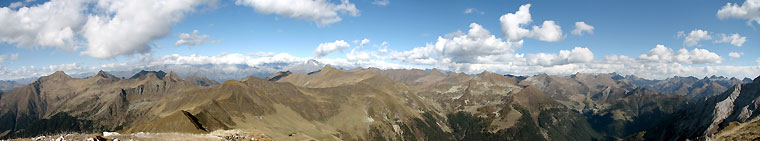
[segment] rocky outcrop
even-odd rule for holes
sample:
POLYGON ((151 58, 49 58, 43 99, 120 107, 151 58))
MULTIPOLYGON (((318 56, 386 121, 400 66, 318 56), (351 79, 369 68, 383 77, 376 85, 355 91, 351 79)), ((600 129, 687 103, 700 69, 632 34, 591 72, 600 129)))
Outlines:
POLYGON ((278 81, 278 80, 291 74, 293 73, 289 71, 285 71, 283 72, 279 72, 273 75, 266 78, 264 79, 267 79, 269 81, 278 81))
POLYGON ((757 117, 760 112, 757 111, 760 106, 760 80, 758 76, 752 83, 737 85, 719 95, 711 97, 703 101, 692 104, 686 105, 685 108, 677 113, 670 119, 658 126, 658 128, 647 131, 646 138, 660 138, 676 140, 692 139, 697 138, 709 137, 716 133, 733 122, 737 122, 741 123, 749 121, 757 117))
POLYGON ((115 76, 102 70, 101 70, 94 76, 92 77, 98 77, 110 79, 114 79, 119 78, 115 76))
POLYGON ((165 72, 160 70, 158 71, 149 71, 141 70, 141 71, 135 74, 131 77, 128 79, 135 79, 146 76, 146 75, 151 74, 160 79, 164 77, 166 74, 165 72))

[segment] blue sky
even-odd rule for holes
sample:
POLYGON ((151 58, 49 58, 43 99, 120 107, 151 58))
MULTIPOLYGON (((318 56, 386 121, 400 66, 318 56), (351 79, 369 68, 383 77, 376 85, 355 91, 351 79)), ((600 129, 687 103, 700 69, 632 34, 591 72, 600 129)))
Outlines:
MULTIPOLYGON (((24 7, 41 9, 41 5, 48 3, 78 3, 83 5, 80 19, 73 24, 55 27, 73 27, 73 34, 70 38, 79 46, 73 49, 59 45, 36 44, 29 46, 20 46, 20 41, 11 40, 22 35, 40 35, 49 31, 38 29, 24 30, 20 32, 0 30, 0 54, 6 56, 0 64, 6 78, 17 78, 44 74, 51 70, 38 69, 42 67, 75 64, 82 71, 123 68, 97 68, 105 64, 120 64, 131 65, 146 56, 158 60, 167 55, 220 57, 226 54, 247 54, 259 52, 284 53, 299 59, 311 59, 315 57, 315 50, 321 44, 344 40, 350 46, 337 49, 325 56, 316 59, 332 65, 354 67, 419 68, 437 68, 472 73, 486 70, 495 72, 523 74, 527 75, 539 73, 564 74, 575 72, 603 73, 637 69, 626 73, 638 75, 659 67, 683 67, 675 70, 663 70, 661 74, 648 76, 652 78, 660 78, 677 75, 720 75, 742 77, 759 76, 760 46, 756 18, 760 16, 757 7, 746 6, 744 1, 590 1, 507 1, 487 0, 481 1, 441 0, 389 0, 386 5, 373 4, 373 0, 331 1, 287 0, 293 2, 306 1, 333 6, 345 4, 355 6, 356 15, 352 15, 350 10, 336 10, 340 21, 322 25, 309 17, 287 15, 287 11, 296 9, 292 7, 260 6, 268 0, 223 0, 219 1, 203 0, 168 15, 179 19, 174 21, 160 17, 152 20, 168 25, 169 29, 136 25, 123 26, 138 29, 167 30, 160 33, 147 35, 126 33, 123 37, 155 36, 144 41, 109 41, 117 44, 138 42, 138 46, 146 43, 148 47, 134 47, 139 51, 103 56, 96 56, 84 53, 96 37, 85 37, 83 29, 89 28, 85 24, 96 16, 107 19, 129 14, 129 7, 121 13, 104 10, 97 4, 109 2, 75 1, 15 1, 1 0, 0 4, 9 15, 15 14, 24 7), (553 21, 561 28, 562 38, 556 41, 547 41, 529 37, 520 38, 522 45, 506 46, 513 51, 479 54, 453 53, 460 56, 445 53, 429 56, 435 63, 421 62, 410 59, 399 59, 397 52, 411 51, 437 42, 440 36, 459 31, 465 34, 472 28, 470 23, 476 23, 501 41, 509 42, 503 30, 501 16, 518 11, 519 7, 529 4, 531 22, 520 26, 529 30, 547 20, 553 21), (692 54, 691 60, 672 61, 648 60, 639 56, 650 53, 657 45, 663 45, 677 53, 682 47, 691 52, 696 48, 718 55, 719 59, 692 54), (362 60, 350 59, 345 56, 360 45, 354 40, 370 39, 368 47, 359 48, 381 55, 362 60), (199 35, 208 35, 203 44, 174 46, 182 33, 192 33, 196 29, 199 35), (736 8, 746 7, 751 11, 746 15, 723 15, 727 18, 719 18, 718 11, 727 7, 727 3, 735 4, 736 8), (711 39, 698 40, 697 45, 687 45, 684 41, 689 33, 695 30, 707 31, 711 39), (736 33, 745 39, 740 46, 729 43, 715 43, 722 38, 721 34, 731 35, 736 33), (582 35, 571 34, 577 22, 583 22, 594 27, 593 34, 586 32, 582 35), (593 52, 593 58, 576 60, 571 59, 577 46, 593 52), (507 57, 501 61, 468 61, 474 58, 488 56, 500 58, 494 53, 509 56, 522 55, 522 57, 507 57), (639 64, 616 63, 607 59, 609 55, 626 56, 639 64), (384 41, 390 52, 379 53, 373 50, 381 45, 384 41), (562 56, 561 50, 572 52, 570 58, 562 56), (542 53, 559 59, 543 60, 548 56, 540 57, 542 53), (729 52, 740 53, 740 57, 730 57, 729 52), (596 66, 592 64, 607 64, 618 67, 596 66), (747 70, 739 72, 730 70, 736 67, 747 70), (518 64, 510 66, 496 66, 509 63, 518 64), (716 71, 699 71, 715 67, 716 71), (466 61, 457 61, 462 58, 472 57, 466 61), (681 30, 687 35, 678 36, 681 30), (522 70, 539 70, 529 72, 522 70)), ((5 17, 0 23, 10 24, 12 28, 21 27, 26 22, 15 22, 13 17, 5 17)), ((36 23, 43 25, 59 21, 43 20, 36 23)), ((57 14, 54 6, 44 11, 57 14)), ((43 37, 29 40, 45 40, 43 37)), ((195 62, 196 63, 221 63, 217 62, 195 62)))

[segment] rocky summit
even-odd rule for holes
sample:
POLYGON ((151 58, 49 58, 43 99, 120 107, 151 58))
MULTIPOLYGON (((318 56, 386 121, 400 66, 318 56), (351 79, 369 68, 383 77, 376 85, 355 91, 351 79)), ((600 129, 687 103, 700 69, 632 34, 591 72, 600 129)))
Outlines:
POLYGON ((194 76, 183 78, 173 72, 153 71, 141 71, 128 78, 119 78, 102 70, 92 77, 74 78, 59 71, 3 93, 0 102, 0 136, 4 139, 24 138, 29 139, 52 139, 56 138, 83 139, 186 139, 221 140, 239 138, 283 140, 624 140, 749 139, 758 139, 757 125, 760 94, 760 82, 757 78, 750 82, 719 77, 698 78, 671 78, 663 80, 649 80, 614 74, 576 74, 568 76, 545 75, 519 76, 483 72, 478 74, 447 73, 436 70, 359 68, 346 70, 327 65, 317 71, 308 73, 280 72, 266 78, 248 77, 239 81, 231 80, 220 83, 206 78, 194 76))

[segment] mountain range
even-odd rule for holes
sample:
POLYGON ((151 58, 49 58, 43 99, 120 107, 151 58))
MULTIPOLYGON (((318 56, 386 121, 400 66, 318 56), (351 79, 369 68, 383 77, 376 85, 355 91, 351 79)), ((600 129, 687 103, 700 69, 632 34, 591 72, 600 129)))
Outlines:
POLYGON ((278 72, 266 77, 248 77, 238 80, 218 81, 196 75, 182 77, 173 71, 139 71, 126 76, 122 71, 117 75, 101 71, 88 77, 76 78, 59 71, 0 94, 0 138, 27 138, 53 134, 70 133, 95 134, 107 131, 114 131, 126 135, 141 133, 176 133, 209 134, 221 131, 242 131, 260 134, 279 140, 619 140, 752 139, 757 139, 758 131, 745 129, 758 129, 757 108, 760 104, 760 78, 742 80, 715 76, 700 79, 693 77, 675 77, 662 80, 651 80, 615 74, 576 74, 568 76, 541 75, 527 76, 504 75, 488 72, 473 74, 442 72, 438 70, 357 68, 345 70, 308 61, 304 66, 294 67, 306 69, 278 72))

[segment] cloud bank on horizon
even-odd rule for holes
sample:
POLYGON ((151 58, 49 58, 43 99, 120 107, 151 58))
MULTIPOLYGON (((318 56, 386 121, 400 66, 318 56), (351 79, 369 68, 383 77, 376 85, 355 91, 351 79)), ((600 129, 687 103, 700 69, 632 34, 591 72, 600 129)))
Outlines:
MULTIPOLYGON (((0 50, 0 76, 3 80, 38 76, 61 70, 72 73, 127 69, 158 65, 239 65, 258 66, 270 63, 301 63, 314 59, 323 63, 346 68, 361 67, 374 67, 386 69, 436 68, 455 72, 476 73, 487 71, 507 74, 528 75, 539 74, 608 73, 631 74, 646 78, 660 79, 675 76, 695 76, 718 75, 741 77, 754 77, 760 74, 760 59, 755 53, 735 51, 725 52, 726 57, 710 48, 706 48, 707 44, 724 44, 736 48, 758 48, 744 45, 752 40, 746 34, 756 34, 750 26, 760 25, 760 0, 747 0, 743 3, 727 3, 714 14, 719 20, 746 20, 746 31, 708 31, 709 27, 702 27, 687 31, 678 28, 674 39, 682 43, 683 47, 654 43, 645 47, 649 51, 625 55, 615 53, 607 54, 593 53, 600 48, 571 44, 572 49, 559 49, 552 51, 523 51, 535 44, 562 43, 571 38, 582 41, 586 37, 598 35, 606 26, 594 25, 604 21, 584 20, 554 20, 550 17, 533 17, 531 11, 532 3, 501 8, 513 10, 490 19, 498 24, 471 22, 465 31, 453 29, 427 43, 405 48, 392 48, 389 41, 374 42, 367 37, 344 38, 338 37, 309 47, 314 56, 297 56, 287 52, 269 52, 255 51, 223 53, 216 55, 181 54, 170 52, 161 52, 166 55, 154 56, 155 50, 166 46, 156 42, 171 36, 179 37, 168 46, 186 46, 191 47, 217 44, 222 40, 196 30, 172 32, 173 27, 191 15, 217 10, 224 3, 215 0, 52 0, 36 4, 25 2, 14 2, 0 9, 0 24, 7 26, 0 29, 0 48, 16 48, 35 52, 50 49, 67 53, 77 53, 81 57, 107 61, 98 65, 82 65, 89 63, 76 62, 39 66, 13 63, 20 58, 18 53, 0 50), (748 62, 730 65, 724 63, 748 57, 758 57, 748 62), (573 23, 572 30, 564 31, 560 23, 573 23), (498 29, 495 34, 488 29, 498 29)), ((303 23, 314 23, 319 30, 328 31, 331 25, 342 23, 346 17, 363 18, 359 6, 348 0, 333 1, 323 0, 235 0, 234 6, 247 8, 256 13, 293 19, 303 23)), ((461 14, 476 16, 486 14, 481 9, 466 8, 455 11, 461 14)), ((375 0, 368 3, 379 9, 392 6, 389 0, 375 0)))

